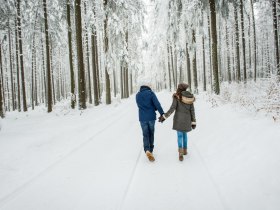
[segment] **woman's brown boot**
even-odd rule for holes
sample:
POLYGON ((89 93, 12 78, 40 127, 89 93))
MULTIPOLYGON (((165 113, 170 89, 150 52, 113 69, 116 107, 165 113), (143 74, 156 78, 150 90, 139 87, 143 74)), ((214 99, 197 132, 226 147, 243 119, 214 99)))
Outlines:
POLYGON ((184 152, 182 148, 179 148, 179 160, 182 161, 184 160, 184 156, 183 158, 184 152))
POLYGON ((183 155, 187 155, 187 153, 188 155, 187 148, 183 148, 183 155))

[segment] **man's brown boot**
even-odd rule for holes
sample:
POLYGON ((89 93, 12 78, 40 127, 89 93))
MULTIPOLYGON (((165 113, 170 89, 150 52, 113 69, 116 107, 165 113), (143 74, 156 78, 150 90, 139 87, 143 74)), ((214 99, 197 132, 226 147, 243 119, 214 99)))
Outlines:
POLYGON ((153 155, 150 151, 146 151, 146 156, 148 157, 149 161, 153 162, 154 160, 155 162, 155 159, 153 155))

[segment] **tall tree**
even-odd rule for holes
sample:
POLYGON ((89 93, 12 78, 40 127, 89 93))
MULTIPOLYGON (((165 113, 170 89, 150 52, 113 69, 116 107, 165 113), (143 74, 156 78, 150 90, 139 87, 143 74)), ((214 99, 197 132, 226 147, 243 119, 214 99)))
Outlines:
POLYGON ((236 58, 236 78, 237 82, 240 82, 241 81, 240 68, 240 61, 239 44, 239 34, 238 17, 238 10, 237 5, 235 5, 234 10, 235 27, 235 42, 236 58))
POLYGON ((167 52, 168 66, 168 73, 169 85, 169 89, 171 92, 171 73, 170 60, 169 45, 168 41, 169 42, 168 40, 167 43, 167 52))
POLYGON ((18 31, 19 49, 20 64, 21 70, 21 87, 22 91, 23 105, 23 110, 24 112, 27 111, 26 95, 25 84, 24 66, 23 49, 22 37, 21 20, 21 10, 20 8, 21 4, 21 0, 17 0, 17 23, 18 31))
POLYGON ((277 74, 279 81, 280 79, 280 61, 279 52, 278 37, 277 20, 277 11, 276 0, 272 0, 272 6, 273 22, 274 38, 274 44, 276 60, 277 70, 277 74))
POLYGON ((53 103, 52 96, 52 85, 51 80, 52 82, 51 73, 51 69, 50 52, 49 36, 48 21, 47 4, 46 0, 43 0, 44 16, 45 34, 46 59, 47 59, 46 61, 47 67, 46 71, 47 79, 47 110, 48 112, 52 112, 52 101, 53 103))
POLYGON ((191 72, 190 57, 188 47, 188 43, 186 43, 186 54, 187 66, 187 70, 188 84, 191 91, 192 89, 191 74, 191 72))
POLYGON ((85 75, 84 60, 83 51, 82 32, 82 24, 81 5, 81 0, 75 0, 75 13, 76 35, 77 55, 78 80, 79 92, 79 109, 86 109, 86 94, 85 75))
POLYGON ((16 59, 17 75, 17 100, 18 110, 20 113, 21 109, 21 104, 20 95, 21 97, 20 90, 20 74, 19 57, 19 48, 18 35, 17 18, 15 20, 15 37, 16 53, 16 59))
POLYGON ((197 61, 196 56, 197 58, 196 51, 196 33, 194 29, 192 31, 192 43, 195 49, 194 49, 193 53, 193 57, 192 64, 193 72, 194 88, 194 92, 197 93, 198 93, 198 86, 197 71, 197 61))
POLYGON ((242 40, 243 60, 243 70, 244 82, 246 82, 247 78, 246 60, 246 48, 245 44, 246 45, 245 37, 244 20, 244 7, 243 0, 240 0, 240 7, 241 23, 241 28, 242 40))
POLYGON ((0 117, 3 118, 4 118, 4 109, 3 104, 4 106, 3 99, 3 92, 2 77, 3 68, 2 57, 2 47, 0 42, 0 117))
MULTIPOLYGON (((107 54, 109 49, 108 32, 108 12, 107 10, 108 0, 105 0, 103 1, 105 13, 104 26, 104 38, 105 44, 104 42, 105 55, 106 60, 107 58, 107 54)), ((106 104, 111 104, 111 95, 110 78, 109 76, 107 63, 106 61, 105 68, 105 75, 106 93, 106 104)))
POLYGON ((216 94, 220 94, 219 73, 218 75, 219 70, 218 70, 217 45, 217 36, 216 17, 216 4, 215 0, 209 0, 210 9, 211 27, 211 31, 212 49, 212 62, 214 81, 214 91, 216 94))
POLYGON ((226 27, 225 25, 226 29, 226 45, 227 51, 226 55, 227 59, 226 57, 227 61, 227 68, 228 82, 231 83, 231 76, 230 61, 230 50, 229 39, 228 32, 228 28, 227 19, 226 21, 226 27))
POLYGON ((11 47, 12 43, 11 39, 11 35, 10 20, 8 20, 9 24, 8 34, 9 38, 9 54, 10 70, 10 74, 11 86, 11 90, 12 106, 12 110, 14 111, 16 107, 15 106, 15 100, 14 85, 13 69, 12 56, 12 52, 11 47))
MULTIPOLYGON (((92 104, 92 100, 91 85, 91 78, 90 67, 90 63, 89 59, 90 59, 89 47, 88 30, 87 25, 86 23, 84 29, 85 33, 85 37, 86 53, 87 68, 88 82, 88 91, 89 103, 92 104)), ((87 14, 87 11, 86 6, 87 8, 86 2, 84 2, 84 13, 86 18, 87 14)))
POLYGON ((203 90, 206 91, 206 74, 205 59, 205 38, 203 33, 202 38, 202 47, 203 53, 202 51, 203 61, 203 90))
POLYGON ((70 75, 71 97, 71 108, 74 109, 75 107, 76 100, 75 89, 75 80, 74 75, 73 58, 72 41, 72 36, 71 19, 71 5, 70 0, 67 0, 67 15, 68 33, 68 41, 69 59, 70 75))
POLYGON ((256 83, 257 73, 257 52, 256 37, 256 31, 255 16, 254 8, 253 4, 253 0, 250 0, 251 10, 252 15, 252 19, 253 35, 253 43, 254 49, 253 47, 254 55, 254 80, 256 83))
POLYGON ((94 104, 95 106, 99 105, 99 101, 98 86, 98 80, 97 69, 98 63, 97 65, 98 60, 98 56, 96 54, 98 53, 96 49, 97 48, 96 35, 95 27, 93 25, 92 30, 91 38, 92 54, 92 64, 93 78, 93 82, 94 100, 94 104))

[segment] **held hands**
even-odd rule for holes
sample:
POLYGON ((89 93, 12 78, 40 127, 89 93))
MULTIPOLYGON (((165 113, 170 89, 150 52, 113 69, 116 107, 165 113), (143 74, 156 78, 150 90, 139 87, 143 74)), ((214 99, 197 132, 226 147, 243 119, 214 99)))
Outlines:
POLYGON ((158 118, 158 122, 159 122, 163 123, 165 120, 164 116, 162 115, 158 118))

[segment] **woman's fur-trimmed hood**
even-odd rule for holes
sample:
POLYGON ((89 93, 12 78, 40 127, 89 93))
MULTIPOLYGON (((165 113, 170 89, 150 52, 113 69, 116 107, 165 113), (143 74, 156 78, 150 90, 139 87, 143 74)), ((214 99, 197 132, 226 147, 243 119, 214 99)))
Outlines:
MULTIPOLYGON (((188 104, 190 105, 194 103, 195 99, 195 97, 188 91, 182 91, 182 98, 181 102, 185 103, 183 104, 188 104)), ((176 94, 173 95, 178 99, 179 99, 179 96, 176 94)))

